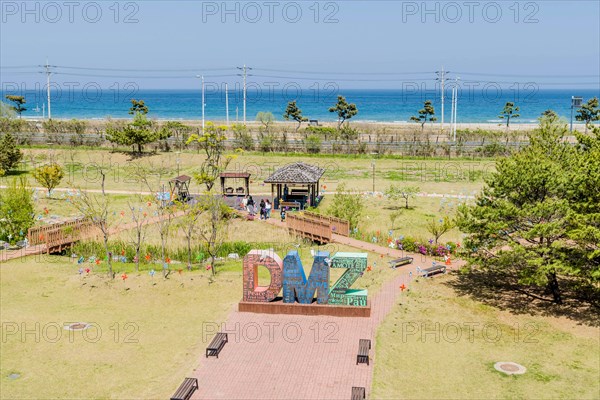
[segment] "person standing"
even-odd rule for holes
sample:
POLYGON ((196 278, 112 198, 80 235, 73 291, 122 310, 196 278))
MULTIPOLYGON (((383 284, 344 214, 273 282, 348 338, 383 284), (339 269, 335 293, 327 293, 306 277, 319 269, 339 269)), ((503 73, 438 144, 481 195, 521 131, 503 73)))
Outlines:
POLYGON ((261 220, 265 219, 266 221, 266 204, 264 199, 261 199, 259 206, 260 212, 260 218, 261 220))
POLYGON ((282 207, 280 213, 281 218, 281 222, 285 222, 286 216, 286 208, 284 207, 282 207))
POLYGON ((266 207, 265 205, 266 213, 266 218, 264 219, 269 219, 271 214, 272 206, 271 202, 267 198, 266 203, 266 207))
POLYGON ((250 215, 255 215, 255 211, 254 204, 255 206, 252 196, 250 196, 248 197, 247 206, 247 210, 250 215))

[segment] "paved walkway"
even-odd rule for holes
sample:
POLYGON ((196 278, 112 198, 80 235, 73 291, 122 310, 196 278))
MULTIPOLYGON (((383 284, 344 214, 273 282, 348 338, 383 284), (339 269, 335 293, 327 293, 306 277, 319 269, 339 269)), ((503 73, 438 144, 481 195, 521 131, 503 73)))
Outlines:
MULTIPOLYGON (((398 276, 391 281, 384 284, 378 293, 370 299, 372 309, 370 318, 344 318, 324 316, 273 315, 233 312, 222 326, 211 324, 210 329, 205 329, 203 348, 207 346, 217 330, 229 333, 229 343, 225 345, 218 359, 213 357, 206 359, 202 354, 193 376, 198 378, 200 388, 191 399, 350 399, 352 386, 364 386, 369 396, 375 359, 375 339, 377 327, 397 303, 402 293, 400 287, 403 283, 408 288, 411 282, 410 272, 416 277, 416 267, 429 267, 433 259, 410 254, 416 258, 414 263, 397 269, 398 276), (358 343, 361 338, 372 339, 371 365, 362 364, 356 365, 358 343)), ((334 241, 358 248, 394 257, 409 255, 400 251, 336 235, 334 241)), ((269 224, 285 227, 279 220, 272 219, 269 224)))

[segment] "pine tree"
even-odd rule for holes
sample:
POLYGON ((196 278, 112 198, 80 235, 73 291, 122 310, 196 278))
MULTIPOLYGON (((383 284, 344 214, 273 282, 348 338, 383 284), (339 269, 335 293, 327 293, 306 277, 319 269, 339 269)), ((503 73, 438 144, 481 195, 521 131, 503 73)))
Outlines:
POLYGON ((296 132, 299 129, 302 123, 308 121, 308 118, 302 116, 302 111, 297 105, 296 101, 290 101, 287 106, 286 110, 283 116, 284 120, 295 120, 298 124, 296 128, 296 132))
POLYGON ((7 173, 16 167, 23 157, 23 153, 17 148, 15 139, 10 133, 6 133, 0 140, 0 169, 3 173, 7 173))
POLYGON ((418 111, 419 116, 412 116, 409 120, 421 123, 421 128, 424 129, 425 122, 434 122, 438 119, 434 116, 435 114, 435 110, 430 100, 426 100, 424 104, 424 108, 418 111))
POLYGON ((516 108, 514 103, 512 102, 507 102, 504 107, 501 113, 498 117, 501 119, 506 119, 506 127, 508 128, 510 123, 511 117, 512 119, 520 117, 519 110, 520 112, 518 105, 516 108))
POLYGON ((540 128, 530 134, 530 144, 520 152, 496 162, 496 171, 489 178, 475 205, 460 207, 458 222, 460 229, 468 235, 464 243, 470 251, 469 260, 471 267, 489 273, 493 281, 502 283, 535 298, 562 304, 566 288, 577 294, 590 293, 597 298, 600 278, 600 192, 600 132, 595 132, 595 137, 580 134, 577 148, 565 141, 569 129, 565 123, 548 118, 542 118, 540 128))

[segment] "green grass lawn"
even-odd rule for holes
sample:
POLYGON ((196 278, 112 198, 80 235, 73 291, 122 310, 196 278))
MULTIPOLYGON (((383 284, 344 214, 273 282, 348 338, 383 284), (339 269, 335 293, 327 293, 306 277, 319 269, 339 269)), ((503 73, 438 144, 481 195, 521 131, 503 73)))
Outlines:
POLYGON ((18 260, 1 265, 2 356, 0 360, 2 398, 167 398, 180 382, 182 377, 190 373, 202 352, 202 322, 222 322, 240 297, 242 283, 237 273, 225 271, 214 283, 209 283, 208 272, 174 274, 167 281, 157 275, 153 278, 146 273, 129 275, 128 279, 107 280, 105 274, 81 276, 77 273, 78 266, 64 261, 40 263, 29 257, 25 262, 18 260), (72 322, 94 323, 99 329, 71 333, 56 328, 72 322), (21 374, 19 379, 11 380, 7 376, 13 373, 21 374), (22 335, 24 328, 40 334, 22 335), (9 334, 16 323, 20 332, 9 334))
MULTIPOLYGON (((263 184, 264 180, 276 169, 289 163, 300 161, 318 165, 326 170, 322 183, 327 187, 325 191, 331 193, 341 181, 351 182, 353 190, 372 191, 374 171, 376 191, 383 191, 390 183, 419 185, 423 191, 443 193, 478 190, 481 186, 484 176, 494 170, 494 160, 384 158, 348 157, 312 157, 308 155, 245 153, 235 155, 228 169, 234 171, 246 171, 252 174, 251 193, 270 193, 270 186, 263 184), (373 172, 372 162, 376 168, 373 172)), ((150 181, 158 184, 161 174, 164 183, 168 186, 167 180, 179 174, 193 175, 198 170, 203 160, 203 156, 192 152, 147 154, 143 157, 133 159, 130 154, 119 152, 111 153, 108 149, 92 150, 23 148, 25 155, 20 174, 31 178, 30 173, 33 167, 54 160, 65 167, 65 177, 60 187, 67 188, 69 184, 86 189, 100 189, 101 182, 98 165, 108 166, 105 185, 107 190, 131 191, 136 190, 147 190, 133 174, 133 165, 140 165, 150 168, 153 174, 150 181)), ((198 184, 192 183, 191 192, 197 192, 201 189, 198 184)), ((10 175, 0 180, 10 179, 10 175)))
MULTIPOLYGON (((471 195, 482 188, 484 176, 493 170, 495 164, 490 160, 381 158, 372 160, 364 157, 339 157, 333 158, 272 154, 244 153, 237 156, 228 169, 252 172, 251 192, 260 198, 260 193, 270 193, 271 187, 262 183, 276 168, 291 162, 300 161, 316 164, 326 169, 321 189, 325 194, 325 199, 321 207, 326 208, 338 185, 345 182, 350 189, 365 192, 373 191, 373 170, 371 162, 375 162, 375 191, 382 192, 392 184, 419 186, 422 192, 455 195, 471 195)), ((60 188, 77 188, 100 190, 101 186, 97 165, 110 163, 105 184, 108 191, 122 191, 126 193, 110 194, 113 224, 120 224, 120 211, 128 211, 128 202, 145 207, 145 200, 141 201, 134 193, 138 191, 148 191, 147 187, 138 182, 132 174, 132 165, 137 164, 151 168, 154 175, 149 178, 157 191, 164 184, 168 190, 168 180, 179 173, 193 175, 203 160, 202 156, 192 152, 149 154, 139 159, 131 160, 131 155, 118 152, 113 154, 107 150, 24 149, 26 164, 20 175, 28 178, 31 185, 38 186, 30 174, 33 165, 55 160, 66 167, 66 174, 60 188)), ((423 239, 429 238, 425 222, 430 218, 453 213, 459 201, 451 198, 420 197, 412 201, 413 208, 406 210, 384 198, 366 196, 367 209, 361 223, 361 230, 386 232, 393 228, 395 236, 408 235, 423 239), (393 227, 389 215, 398 210, 400 214, 393 227)), ((50 215, 68 218, 77 214, 73 207, 63 200, 64 193, 56 192, 53 199, 47 199, 42 191, 37 194, 36 210, 38 215, 45 215, 45 208, 50 215)), ((442 240, 460 241, 461 235, 455 230, 445 235, 442 240)), ((194 181, 191 186, 191 192, 201 192, 201 187, 194 181)), ((10 176, 0 178, 0 184, 7 184, 10 176)), ((149 216, 154 212, 154 208, 148 208, 149 216)))
MULTIPOLYGON (((178 273, 176 264, 168 280, 162 278, 159 265, 153 267, 158 271, 153 278, 149 273, 152 265, 143 264, 140 273, 134 272, 134 264, 114 263, 115 280, 108 280, 104 261, 100 266, 87 263, 82 266, 93 270, 90 274, 78 274, 80 265, 68 258, 51 256, 40 261, 33 257, 4 263, 0 269, 0 312, 2 327, 0 367, 1 398, 169 398, 184 376, 189 375, 201 360, 206 343, 202 343, 203 323, 224 322, 242 296, 242 262, 228 260, 219 265, 217 277, 213 279, 207 270, 178 273), (97 327, 84 332, 71 332, 61 329, 64 325, 75 322, 93 323, 97 327), (9 379, 10 374, 20 374, 18 379, 9 379), (24 335, 25 329, 34 332, 24 335), (123 272, 129 277, 122 280, 123 272)), ((353 287, 369 290, 372 295, 396 272, 384 266, 386 259, 369 253, 369 265, 378 265, 358 280, 353 287)), ((309 247, 302 246, 298 249, 308 277, 312 264, 309 247)), ((268 284, 269 278, 267 269, 259 268, 259 284, 268 284)), ((320 248, 333 252, 354 250, 344 246, 320 248)), ((330 281, 334 281, 345 271, 332 268, 330 281)), ((279 251, 282 259, 286 253, 279 251)))
MULTIPOLYGON (((213 280, 207 270, 175 272, 166 280, 158 273, 151 278, 147 264, 140 273, 134 272, 132 264, 115 263, 116 280, 106 279, 104 263, 89 275, 78 275, 79 265, 63 257, 51 257, 42 263, 33 258, 12 261, 0 267, 0 311, 2 327, 2 352, 0 360, 1 398, 167 398, 185 376, 200 363, 205 345, 202 341, 202 323, 224 321, 241 297, 242 287, 241 262, 228 260, 219 267, 219 275, 213 280), (100 328, 72 334, 59 328, 70 322, 89 322, 100 328), (15 373, 21 375, 17 380, 7 377, 15 373), (129 274, 126 280, 120 279, 123 272, 129 274), (24 328, 37 333, 23 334, 24 328)), ((372 398, 597 398, 599 365, 598 329, 578 325, 566 319, 534 316, 517 316, 457 295, 447 283, 451 276, 413 283, 378 330, 372 398), (506 377, 492 369, 495 361, 513 361, 528 367, 524 376, 506 377), (435 335, 436 323, 440 324, 438 340, 435 335), (456 341, 457 325, 460 330, 460 339, 456 341)), ((386 259, 369 253, 369 262, 374 268, 358 280, 354 287, 368 289, 371 296, 399 272, 385 266, 386 259)), ((299 250, 307 275, 311 266, 310 247, 300 246, 299 250)), ((259 269, 260 282, 265 285, 269 279, 265 269, 259 269)), ((329 251, 353 251, 340 245, 329 251)), ((333 282, 342 271, 334 269, 331 278, 333 282)))
POLYGON ((514 315, 458 295, 443 283, 454 277, 448 276, 411 284, 411 290, 402 295, 398 304, 380 327, 377 334, 375 366, 372 399, 428 399, 441 398, 472 399, 554 398, 567 399, 598 399, 600 391, 600 352, 598 328, 578 325, 570 320, 539 316, 514 315), (528 371, 523 375, 508 376, 494 370, 493 364, 500 361, 511 361, 525 366, 528 371))

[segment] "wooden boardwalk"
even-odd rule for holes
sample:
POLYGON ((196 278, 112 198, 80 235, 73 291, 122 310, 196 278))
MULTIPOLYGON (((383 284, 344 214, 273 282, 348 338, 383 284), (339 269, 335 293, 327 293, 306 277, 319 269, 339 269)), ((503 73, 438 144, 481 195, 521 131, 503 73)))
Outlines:
MULTIPOLYGON (((39 243, 22 249, 16 250, 4 250, 0 251, 0 264, 19 258, 47 253, 49 249, 46 243, 39 243)), ((72 244, 80 240, 93 239, 97 239, 101 233, 98 229, 85 229, 83 235, 74 239, 72 238, 66 241, 64 240, 60 241, 60 249, 62 250, 68 248, 70 244, 72 244)), ((131 222, 113 227, 110 232, 111 236, 136 227, 136 222, 131 222)), ((152 225, 158 223, 162 219, 168 218, 170 216, 156 217, 148 218, 144 223, 144 225, 152 225)), ((184 215, 184 211, 180 211, 173 214, 170 218, 176 218, 184 215)), ((46 229, 51 229, 51 226, 47 226, 46 229)), ((38 240, 38 242, 43 242, 43 240, 38 240)), ((54 241, 53 246, 57 243, 54 241)))

